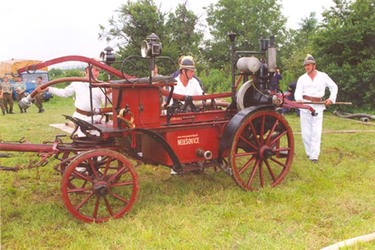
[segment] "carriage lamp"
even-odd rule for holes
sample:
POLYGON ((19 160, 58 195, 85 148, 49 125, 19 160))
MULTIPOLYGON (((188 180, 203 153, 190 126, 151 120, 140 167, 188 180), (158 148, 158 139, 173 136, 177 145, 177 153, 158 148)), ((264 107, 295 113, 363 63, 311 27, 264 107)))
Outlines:
POLYGON ((100 60, 105 63, 105 64, 110 65, 114 62, 115 62, 115 56, 113 52, 113 48, 109 46, 107 46, 100 54, 100 60))
POLYGON ((141 45, 141 53, 142 57, 148 57, 146 56, 152 57, 159 56, 161 53, 162 48, 159 37, 154 33, 153 33, 147 37, 146 40, 143 41, 141 45))

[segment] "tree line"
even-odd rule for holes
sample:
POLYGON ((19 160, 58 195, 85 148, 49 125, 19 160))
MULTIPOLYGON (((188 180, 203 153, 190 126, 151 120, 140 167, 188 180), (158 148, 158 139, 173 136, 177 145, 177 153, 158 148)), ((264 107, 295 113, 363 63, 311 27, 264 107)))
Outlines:
MULTIPOLYGON (((176 59, 181 55, 190 55, 195 58, 198 74, 208 92, 219 92, 229 90, 231 81, 230 70, 230 57, 228 33, 233 32, 237 33, 236 44, 237 50, 258 50, 260 38, 274 36, 276 41, 278 54, 277 63, 283 74, 283 78, 280 89, 286 90, 287 85, 304 73, 303 60, 307 54, 312 54, 317 61, 317 69, 329 74, 339 86, 339 93, 338 100, 353 102, 355 108, 370 109, 375 108, 375 59, 374 55, 375 39, 375 0, 333 0, 334 5, 322 13, 323 19, 319 23, 314 12, 302 19, 297 29, 287 28, 286 24, 287 18, 281 13, 282 3, 276 0, 220 0, 205 7, 206 15, 205 20, 188 8, 188 0, 176 7, 173 11, 166 13, 152 0, 129 0, 121 5, 113 16, 109 18, 108 24, 100 24, 99 39, 104 39, 116 46, 116 55, 119 62, 131 55, 140 55, 140 46, 142 41, 152 33, 157 34, 162 42, 162 55, 176 59)), ((177 67, 169 62, 157 62, 161 73, 168 74, 172 73, 177 67)), ((122 64, 114 66, 119 68, 122 64)))

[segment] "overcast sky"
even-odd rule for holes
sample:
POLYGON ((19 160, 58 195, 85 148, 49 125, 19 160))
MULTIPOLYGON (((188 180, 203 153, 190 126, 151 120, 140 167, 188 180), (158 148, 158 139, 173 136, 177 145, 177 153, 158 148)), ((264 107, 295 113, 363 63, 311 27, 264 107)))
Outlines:
MULTIPOLYGON (((108 20, 112 15, 116 16, 116 10, 128 0, 107 0, 103 1, 73 0, 56 1, 36 0, 1 0, 0 5, 1 12, 0 17, 1 36, 0 39, 0 61, 9 60, 13 58, 18 59, 32 59, 44 61, 58 57, 70 55, 77 55, 89 57, 98 57, 100 52, 108 45, 114 47, 114 44, 109 44, 105 41, 98 41, 99 25, 108 25, 108 20)), ((282 11, 288 19, 287 27, 297 28, 302 19, 307 17, 312 12, 316 12, 318 19, 320 19, 323 8, 328 8, 333 5, 332 0, 281 0, 284 6, 282 11)), ((188 0, 188 7, 192 10, 199 16, 204 16, 204 12, 203 7, 218 1, 216 0, 188 0)), ((163 11, 173 10, 176 5, 186 0, 155 0, 156 4, 161 6, 163 11)))

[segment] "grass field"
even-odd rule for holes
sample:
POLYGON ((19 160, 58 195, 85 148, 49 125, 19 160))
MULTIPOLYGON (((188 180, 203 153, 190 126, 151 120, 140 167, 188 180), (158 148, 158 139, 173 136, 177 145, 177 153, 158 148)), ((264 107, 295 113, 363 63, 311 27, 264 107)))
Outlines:
MULTIPOLYGON (((296 152, 292 168, 282 183, 276 187, 254 192, 246 192, 239 188, 229 176, 222 172, 207 171, 201 175, 171 176, 168 168, 161 166, 140 165, 137 169, 141 185, 138 198, 131 212, 120 219, 100 224, 86 224, 75 219, 65 207, 61 199, 60 187, 62 177, 52 168, 57 162, 49 162, 46 166, 38 168, 28 168, 29 163, 36 159, 28 153, 12 153, 13 158, 0 158, 0 166, 19 166, 27 169, 17 172, 0 171, 1 189, 1 249, 319 249, 343 240, 375 232, 375 125, 362 124, 354 120, 342 119, 326 112, 324 122, 324 130, 331 132, 323 134, 321 154, 318 164, 312 164, 305 156, 300 134, 298 117, 292 114, 286 116, 294 132, 296 152)), ((0 140, 9 141, 18 141, 23 137, 34 144, 53 140, 55 135, 64 133, 48 125, 65 122, 63 114, 73 114, 72 100, 55 98, 44 104, 46 112, 38 115, 36 106, 31 107, 26 114, 20 114, 0 116, 0 140)), ((360 243, 346 249, 375 249, 375 241, 360 243)))

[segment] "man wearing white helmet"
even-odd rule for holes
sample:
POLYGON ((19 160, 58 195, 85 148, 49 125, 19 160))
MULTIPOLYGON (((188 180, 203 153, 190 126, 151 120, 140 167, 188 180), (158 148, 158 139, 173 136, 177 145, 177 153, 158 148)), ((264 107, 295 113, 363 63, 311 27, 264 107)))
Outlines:
POLYGON ((174 88, 174 93, 182 95, 194 96, 198 95, 202 95, 204 92, 201 87, 199 81, 194 77, 196 68, 195 69, 195 64, 192 57, 188 56, 186 56, 181 59, 180 68, 180 74, 175 78, 177 82, 177 84, 174 88))
POLYGON ((317 163, 320 153, 321 136, 322 132, 323 114, 325 108, 335 102, 337 96, 338 88, 336 84, 326 73, 316 70, 316 61, 312 55, 308 54, 304 61, 304 65, 306 73, 299 77, 294 95, 296 102, 322 102, 322 104, 311 104, 317 113, 313 116, 309 110, 305 109, 300 109, 300 117, 302 137, 306 153, 312 163, 317 163), (330 96, 323 103, 323 98, 326 88, 329 88, 330 96))

